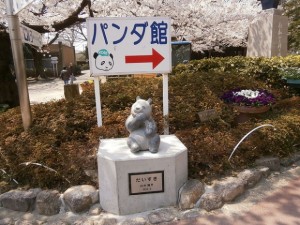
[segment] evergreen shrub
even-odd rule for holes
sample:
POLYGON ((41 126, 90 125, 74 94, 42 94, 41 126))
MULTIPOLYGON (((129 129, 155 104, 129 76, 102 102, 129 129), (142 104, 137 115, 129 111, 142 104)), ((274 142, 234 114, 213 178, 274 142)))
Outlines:
MULTIPOLYGON (((284 58, 276 57, 272 59, 235 57, 207 59, 196 61, 183 65, 178 65, 173 71, 169 78, 169 115, 170 133, 176 135, 188 148, 189 177, 200 179, 208 182, 212 179, 239 170, 252 166, 256 158, 268 155, 283 157, 287 156, 297 149, 300 143, 300 98, 295 90, 287 87, 279 74, 280 67, 300 67, 300 56, 290 56, 284 58), (269 112, 242 124, 236 124, 235 119, 236 113, 231 105, 223 102, 220 98, 223 93, 234 88, 257 89, 266 89, 275 96, 276 102, 269 112), (229 163, 228 157, 235 146, 245 134, 254 128, 263 124, 271 124, 276 127, 276 131, 266 127, 256 131, 241 144, 229 163), (205 111, 213 108, 220 116, 216 119, 203 122, 197 117, 198 112, 205 111)), ((162 78, 145 79, 141 78, 127 78, 125 79, 115 79, 101 85, 101 96, 103 123, 103 127, 97 127, 96 116, 96 110, 93 83, 89 83, 80 97, 73 101, 62 100, 32 106, 33 116, 33 125, 27 132, 23 130, 19 107, 12 109, 0 114, 0 167, 5 173, 0 173, 1 182, 0 186, 14 185, 13 179, 17 180, 20 185, 26 185, 30 187, 44 187, 64 190, 72 185, 85 184, 99 185, 85 174, 85 170, 97 170, 96 155, 99 145, 99 139, 127 137, 128 133, 124 125, 136 96, 153 99, 153 116, 158 125, 158 132, 163 135, 162 88, 162 78), (32 163, 37 163, 52 168, 55 172, 32 163)))

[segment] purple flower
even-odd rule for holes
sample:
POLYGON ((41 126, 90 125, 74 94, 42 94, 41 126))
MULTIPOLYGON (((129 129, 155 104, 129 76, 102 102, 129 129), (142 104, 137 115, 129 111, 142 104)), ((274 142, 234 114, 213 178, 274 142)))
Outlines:
POLYGON ((253 90, 239 89, 241 88, 237 89, 235 89, 225 92, 221 97, 221 98, 224 102, 238 105, 242 106, 255 106, 270 105, 274 103, 275 103, 275 99, 274 95, 270 93, 266 90, 261 89, 253 90))

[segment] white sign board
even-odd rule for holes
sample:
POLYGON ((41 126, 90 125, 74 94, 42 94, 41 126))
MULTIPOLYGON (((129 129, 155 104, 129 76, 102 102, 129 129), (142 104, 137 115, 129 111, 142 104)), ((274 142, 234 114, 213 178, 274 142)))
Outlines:
POLYGON ((171 61, 171 48, 170 19, 163 17, 144 17, 122 18, 87 18, 88 36, 89 62, 92 76, 109 75, 132 74, 153 73, 170 73, 172 68, 171 61))
POLYGON ((20 11, 28 5, 34 1, 35 0, 11 0, 12 10, 13 15, 17 14, 20 11))
POLYGON ((21 35, 22 41, 23 43, 27 43, 38 47, 42 47, 42 34, 41 34, 36 31, 21 24, 20 25, 21 35))

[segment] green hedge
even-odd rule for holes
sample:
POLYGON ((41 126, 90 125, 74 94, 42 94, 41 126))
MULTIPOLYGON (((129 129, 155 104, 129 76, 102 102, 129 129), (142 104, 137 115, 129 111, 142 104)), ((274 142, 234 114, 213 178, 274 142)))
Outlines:
POLYGON ((260 57, 256 58, 244 57, 236 57, 214 58, 199 60, 192 61, 186 65, 179 65, 173 70, 173 74, 189 73, 200 72, 206 72, 229 73, 234 73, 241 76, 249 76, 256 79, 262 80, 268 84, 277 87, 281 83, 280 68, 291 67, 300 67, 300 56, 295 55, 297 56, 279 57, 266 58, 260 57))

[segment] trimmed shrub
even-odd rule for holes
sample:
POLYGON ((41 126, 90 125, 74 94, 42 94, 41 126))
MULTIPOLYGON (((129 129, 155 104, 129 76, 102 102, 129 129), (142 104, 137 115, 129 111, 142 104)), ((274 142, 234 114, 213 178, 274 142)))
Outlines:
MULTIPOLYGON (((193 61, 185 65, 177 65, 169 79, 170 132, 178 137, 188 147, 189 167, 189 176, 207 181, 235 170, 239 170, 251 166, 258 157, 268 155, 283 157, 288 155, 295 150, 300 143, 300 106, 300 97, 295 96, 295 90, 286 87, 278 73, 280 68, 287 65, 292 66, 300 66, 300 57, 292 57, 267 59, 261 58, 247 58, 239 57, 208 59, 193 61), (276 98, 276 103, 269 112, 242 124, 235 124, 236 113, 231 106, 223 102, 220 97, 225 91, 239 87, 244 88, 263 88, 274 94, 276 98), (277 129, 264 128, 256 131, 241 144, 229 163, 228 158, 234 147, 246 133, 258 126, 266 123, 274 125, 277 129), (204 123, 199 120, 197 113, 208 109, 215 109, 221 117, 204 123)), ((13 184, 12 179, 16 179, 20 185, 27 185, 31 187, 46 187, 64 190, 72 185, 85 184, 92 184, 98 186, 83 171, 97 168, 96 155, 99 144, 99 139, 127 137, 128 133, 124 125, 126 119, 130 112, 130 107, 135 101, 136 96, 153 99, 153 116, 158 125, 158 132, 163 135, 162 90, 162 78, 143 79, 138 77, 131 79, 115 79, 101 85, 101 94, 103 121, 103 126, 98 128, 96 122, 96 114, 93 84, 88 83, 82 95, 75 101, 68 101, 62 100, 45 104, 39 104, 32 106, 34 122, 31 128, 27 132, 23 131, 19 108, 15 108, 0 114, 0 124, 4 124, 0 130, 0 169, 4 170, 6 174, 0 173, 0 177, 5 183, 13 184), (49 170, 48 167, 56 171, 49 170)))

